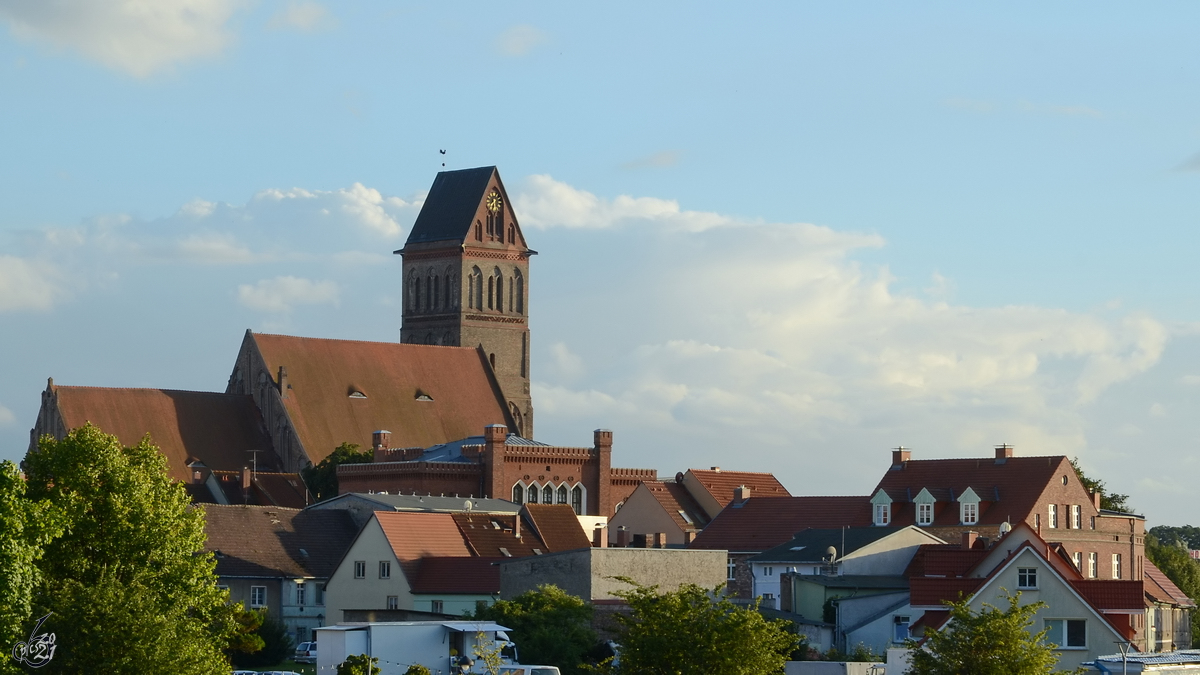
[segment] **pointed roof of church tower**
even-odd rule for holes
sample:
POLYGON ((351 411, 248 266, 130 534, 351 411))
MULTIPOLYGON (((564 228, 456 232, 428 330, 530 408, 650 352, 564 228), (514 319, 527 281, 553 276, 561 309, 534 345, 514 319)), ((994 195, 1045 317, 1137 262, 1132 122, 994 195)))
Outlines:
POLYGON ((495 165, 477 168, 439 172, 436 177, 407 240, 406 245, 442 241, 461 241, 467 237, 493 175, 499 185, 500 181, 495 165))

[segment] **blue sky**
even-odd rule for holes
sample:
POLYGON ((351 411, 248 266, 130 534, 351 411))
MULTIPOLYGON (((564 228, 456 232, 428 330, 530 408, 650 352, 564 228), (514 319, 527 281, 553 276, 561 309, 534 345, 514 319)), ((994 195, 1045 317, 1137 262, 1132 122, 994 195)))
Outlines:
POLYGON ((1198 523, 1200 506, 1192 497, 1200 381, 1200 312, 1194 267, 1200 198, 1200 66, 1194 38, 1200 7, 1193 4, 1017 3, 1000 6, 795 3, 725 6, 690 3, 611 3, 584 8, 553 3, 325 3, 277 0, 0 1, 0 385, 0 457, 20 458, 48 375, 61 384, 223 390, 244 330, 394 341, 399 329, 399 249, 436 170, 498 164, 536 257, 531 275, 534 391, 539 439, 584 446, 600 425, 615 431, 614 463, 674 472, 709 465, 775 472, 795 494, 865 494, 874 486, 897 444, 913 447, 915 457, 983 457, 1005 441, 1025 455, 1075 455, 1157 524, 1198 523))

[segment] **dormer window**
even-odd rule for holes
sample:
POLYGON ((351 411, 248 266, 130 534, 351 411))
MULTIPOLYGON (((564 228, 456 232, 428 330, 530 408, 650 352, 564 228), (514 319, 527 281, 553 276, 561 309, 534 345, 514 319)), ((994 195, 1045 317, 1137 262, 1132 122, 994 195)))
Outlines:
POLYGON ((972 488, 968 487, 963 494, 959 497, 960 509, 960 518, 961 524, 968 525, 973 525, 979 523, 979 504, 981 500, 972 488))
POLYGON ((886 526, 890 524, 891 520, 891 510, 892 498, 881 488, 871 500, 873 507, 873 524, 876 526, 886 526))
POLYGON ((366 399, 367 397, 363 392, 356 390, 352 390, 349 394, 348 398, 355 399, 366 399))
POLYGON ((934 503, 937 501, 927 489, 923 488, 914 499, 916 506, 916 524, 919 526, 927 526, 932 525, 934 518, 934 503))

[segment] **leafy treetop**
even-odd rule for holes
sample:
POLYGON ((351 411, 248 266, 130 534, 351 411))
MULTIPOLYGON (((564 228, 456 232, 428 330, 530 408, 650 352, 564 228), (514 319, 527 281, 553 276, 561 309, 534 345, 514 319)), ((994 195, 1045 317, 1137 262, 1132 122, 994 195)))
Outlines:
POLYGON ((1078 457, 1070 460, 1072 466, 1081 482, 1089 492, 1099 492, 1101 496, 1100 508, 1107 510, 1129 513, 1133 508, 1128 504, 1129 496, 1125 494, 1110 493, 1104 481, 1088 477, 1083 471, 1078 457))
POLYGON ((302 469, 301 474, 308 488, 319 502, 338 495, 337 466, 341 464, 370 463, 374 455, 369 451, 359 451, 360 445, 352 443, 344 442, 318 464, 302 469))
POLYGON ((490 606, 478 608, 472 618, 492 621, 511 628, 510 635, 518 646, 522 662, 557 666, 566 675, 572 675, 598 638, 592 627, 593 609, 591 605, 553 585, 543 585, 509 600, 500 600, 490 606))

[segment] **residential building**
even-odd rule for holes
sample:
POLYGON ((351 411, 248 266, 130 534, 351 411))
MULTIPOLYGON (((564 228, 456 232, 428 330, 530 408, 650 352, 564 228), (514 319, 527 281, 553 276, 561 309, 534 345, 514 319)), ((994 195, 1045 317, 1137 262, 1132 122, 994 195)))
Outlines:
POLYGON ((334 510, 314 511, 275 507, 209 504, 204 506, 207 541, 204 549, 215 555, 218 583, 229 590, 230 602, 242 602, 246 608, 265 608, 268 613, 282 621, 296 642, 314 639, 313 629, 331 623, 325 602, 325 586, 341 557, 349 547, 358 529, 348 513, 334 510))

